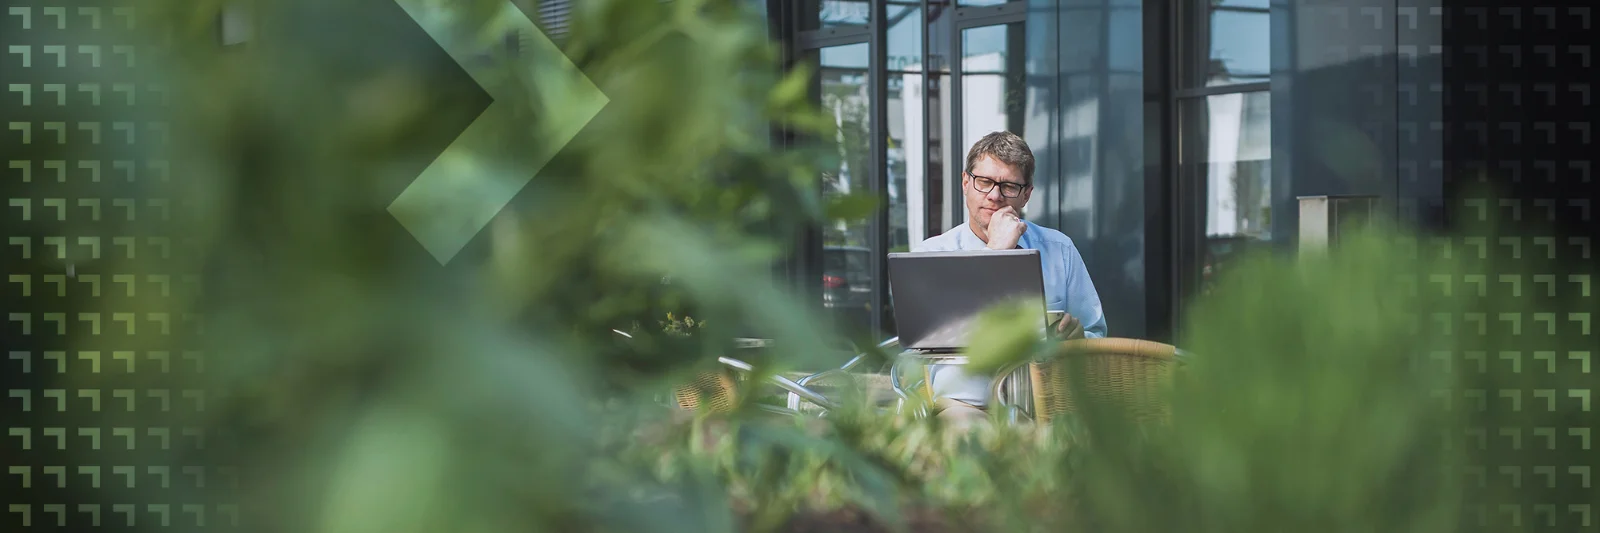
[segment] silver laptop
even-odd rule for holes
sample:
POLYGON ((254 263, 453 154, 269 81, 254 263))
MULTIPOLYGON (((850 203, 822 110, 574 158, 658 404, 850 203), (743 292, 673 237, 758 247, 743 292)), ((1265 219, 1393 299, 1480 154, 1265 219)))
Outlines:
POLYGON ((1041 327, 1045 324, 1047 315, 1040 252, 1036 250, 1008 250, 1004 251, 970 251, 894 253, 888 255, 890 290, 901 345, 906 348, 927 351, 957 351, 965 348, 974 322, 981 312, 997 304, 1022 300, 1038 307, 1041 327))

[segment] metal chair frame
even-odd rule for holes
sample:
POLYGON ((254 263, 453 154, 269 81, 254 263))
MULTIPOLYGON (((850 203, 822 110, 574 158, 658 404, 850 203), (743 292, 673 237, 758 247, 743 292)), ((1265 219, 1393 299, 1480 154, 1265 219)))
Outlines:
MULTIPOLYGON (((849 373, 868 359, 870 352, 863 352, 854 356, 842 366, 805 376, 797 381, 781 375, 769 376, 766 381, 784 390, 786 397, 786 407, 758 404, 758 408, 778 414, 795 415, 805 414, 802 410, 802 402, 811 404, 825 413, 838 408, 838 404, 810 387, 811 383, 832 376, 849 373)), ((749 363, 735 358, 723 356, 718 358, 718 362, 727 369, 746 374, 753 372, 755 368, 749 363)), ((771 341, 766 339, 736 339, 736 343, 743 347, 762 347, 771 341)), ((898 336, 887 340, 878 345, 878 349, 898 345, 898 336)), ((614 328, 613 332, 625 338, 632 339, 633 335, 614 328)))
MULTIPOLYGON (((968 357, 959 354, 934 353, 915 351, 902 352, 891 372, 891 381, 897 394, 901 396, 903 403, 911 398, 910 390, 919 387, 930 387, 928 369, 933 366, 942 365, 960 366, 968 364, 968 357), (900 379, 902 371, 899 367, 904 364, 915 364, 923 369, 918 378, 907 384, 901 384, 900 379)), ((1002 406, 1025 402, 1031 391, 1028 379, 1012 380, 1017 377, 1026 378, 1026 374, 1015 368, 1011 368, 997 374, 992 383, 991 390, 993 397, 998 399, 996 405, 1002 406), (1009 386, 1014 382, 1017 386, 1009 386)), ((916 414, 923 417, 932 415, 926 404, 918 404, 916 414)), ((1012 422, 1017 421, 1014 413, 1009 417, 1012 422)), ((929 397, 933 393, 929 390, 929 397)))
MULTIPOLYGON (((813 383, 830 377, 853 374, 853 370, 868 359, 872 352, 860 352, 838 368, 829 369, 800 378, 795 384, 800 389, 819 395, 807 387, 813 383)), ((801 408, 801 399, 817 405, 822 406, 817 402, 806 397, 801 391, 791 389, 787 395, 787 408, 798 412, 801 408)), ((899 342, 899 337, 892 337, 876 345, 877 350, 898 346, 899 342)), ((901 396, 900 404, 904 404, 905 396, 899 389, 894 391, 901 396)), ((891 381, 895 380, 892 373, 891 381)), ((832 409, 831 406, 824 409, 832 409)))
MULTIPOLYGON (((794 379, 780 375, 768 376, 765 381, 783 390, 786 401, 783 407, 758 404, 758 408, 771 413, 795 416, 807 414, 807 404, 817 410, 815 414, 822 416, 839 407, 838 403, 813 388, 813 384, 826 379, 851 375, 877 351, 899 346, 899 337, 893 337, 877 344, 874 351, 860 352, 840 366, 794 379)), ((1013 424, 1023 419, 1037 420, 1029 365, 1042 361, 1028 360, 1009 365, 995 375, 990 388, 995 408, 1005 409, 1004 417, 1013 424)), ((914 399, 911 389, 927 385, 926 369, 933 364, 965 365, 968 359, 964 355, 905 350, 895 357, 889 372, 890 385, 896 395, 896 412, 902 412, 914 399), (908 384, 901 381, 901 366, 912 362, 924 368, 922 375, 908 384)), ((719 357, 718 362, 727 369, 743 374, 755 372, 750 363, 731 357, 719 357)), ((1175 361, 1180 367, 1194 357, 1189 352, 1173 347, 1175 361)), ((762 339, 737 339, 741 347, 760 347, 771 341, 762 339)), ((931 415, 927 402, 915 401, 915 416, 924 417, 931 415)), ((632 335, 613 329, 617 334, 631 339, 632 335)))

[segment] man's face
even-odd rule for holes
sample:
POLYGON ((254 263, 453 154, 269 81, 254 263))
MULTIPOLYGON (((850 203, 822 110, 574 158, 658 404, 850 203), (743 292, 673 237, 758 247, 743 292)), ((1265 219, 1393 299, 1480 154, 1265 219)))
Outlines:
POLYGON ((971 171, 963 176, 963 189, 966 205, 970 218, 983 228, 987 228, 993 213, 1008 206, 1013 208, 1020 213, 1030 197, 1032 189, 1023 176, 1013 167, 988 156, 983 156, 971 171), (1005 197, 1005 189, 1018 187, 1022 190, 1014 197, 1005 197), (988 192, 981 192, 985 188, 989 188, 988 192))

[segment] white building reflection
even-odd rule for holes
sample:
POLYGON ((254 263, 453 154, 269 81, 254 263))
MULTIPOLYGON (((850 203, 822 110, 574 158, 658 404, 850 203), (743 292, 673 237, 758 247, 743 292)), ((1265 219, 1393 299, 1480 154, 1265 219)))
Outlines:
POLYGON ((1266 93, 1234 93, 1207 97, 1207 204, 1206 237, 1245 237, 1266 240, 1271 234, 1271 184, 1270 99, 1266 93))

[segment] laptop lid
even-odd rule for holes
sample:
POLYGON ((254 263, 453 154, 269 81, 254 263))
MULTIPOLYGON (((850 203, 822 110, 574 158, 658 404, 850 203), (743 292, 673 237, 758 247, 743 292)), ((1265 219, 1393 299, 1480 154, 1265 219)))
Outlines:
POLYGON ((1041 327, 1045 323, 1046 311, 1041 258, 1038 250, 1029 250, 893 253, 888 256, 890 288, 899 338, 903 347, 921 350, 954 350, 965 348, 974 322, 981 312, 995 305, 1020 299, 1038 307, 1041 327))

